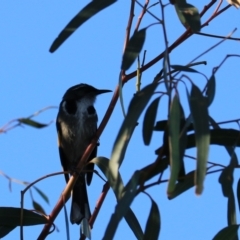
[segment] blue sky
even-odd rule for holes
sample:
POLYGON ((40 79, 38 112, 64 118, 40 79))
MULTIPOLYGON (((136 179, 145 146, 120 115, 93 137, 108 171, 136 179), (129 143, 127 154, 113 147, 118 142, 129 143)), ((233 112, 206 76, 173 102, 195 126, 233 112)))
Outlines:
MULTIPOLYGON (((76 13, 90 1, 10 1, 2 0, 0 6, 0 27, 1 31, 0 44, 0 75, 1 79, 0 98, 1 127, 12 119, 26 117, 47 106, 58 106, 66 89, 78 83, 87 83, 98 88, 114 90, 117 85, 124 40, 130 5, 127 1, 119 1, 97 15, 83 25, 53 54, 48 51, 54 39, 76 13)), ((206 176, 204 194, 197 198, 193 188, 177 198, 169 201, 166 194, 166 183, 147 190, 158 204, 162 222, 160 240, 176 239, 180 240, 189 239, 211 239, 219 230, 227 225, 227 199, 222 196, 221 188, 218 182, 219 173, 206 176)), ((48 127, 40 130, 29 127, 19 127, 1 135, 0 170, 13 178, 31 182, 50 173, 61 171, 61 166, 58 154, 56 129, 54 123, 48 127)), ((239 118, 239 58, 230 58, 216 74, 216 98, 208 111, 217 122, 239 118)), ((142 138, 142 115, 131 141, 124 161, 120 170, 124 183, 128 182, 134 171, 154 161, 156 157, 153 151, 161 145, 162 135, 155 132, 150 147, 144 146, 142 138)), ((184 65, 220 40, 194 35, 171 53, 170 58, 172 64, 184 65)), ((119 101, 100 140, 98 156, 110 157, 113 143, 123 120, 119 101)), ((240 54, 239 41, 226 41, 217 48, 198 60, 207 61, 207 65, 195 68, 210 77, 213 67, 217 66, 227 54, 240 54)), ((65 181, 63 175, 46 179, 36 185, 50 198, 49 206, 33 191, 34 199, 42 205, 47 213, 51 212, 65 186, 65 181)), ((225 36, 238 26, 240 18, 239 11, 232 6, 229 10, 213 21, 201 31, 225 36)), ((110 190, 92 230, 92 239, 101 239, 116 204, 114 194, 110 190)), ((147 30, 147 37, 144 47, 147 51, 146 63, 164 50, 164 43, 161 25, 155 25, 147 30)), ((25 186, 12 182, 12 189, 10 193, 7 179, 0 176, 1 195, 0 206, 20 207, 20 192, 25 186)), ((184 31, 172 6, 167 6, 166 11, 166 22, 169 44, 173 43, 184 31)), ((132 208, 144 229, 150 206, 150 201, 143 193, 133 201, 132 208)), ((102 190, 103 181, 94 175, 94 179, 88 190, 91 208, 93 210, 102 190)), ((209 160, 227 165, 229 161, 229 156, 223 147, 211 146, 209 160)), ((66 239, 64 215, 63 210, 54 222, 59 230, 51 234, 47 239, 66 239)), ((112 97, 111 93, 99 96, 96 105, 100 122, 112 97)), ((150 83, 162 67, 162 60, 142 74, 142 86, 150 83)), ((114 239, 134 239, 134 235, 122 219, 114 239)), ((126 108, 135 91, 135 79, 131 79, 124 87, 124 103, 126 108)), ((43 113, 36 118, 37 121, 47 123, 56 119, 57 107, 43 113)), ((25 239, 36 239, 43 226, 23 228, 25 239)), ((162 120, 167 118, 167 98, 163 98, 160 103, 157 119, 162 120)), ((180 88, 180 96, 186 115, 190 113, 183 84, 180 88)), ((200 87, 205 86, 205 80, 201 75, 187 74, 200 87)), ((76 224, 70 226, 71 239, 77 239, 79 228, 76 224)), ((140 28, 147 26, 156 21, 147 14, 140 28)), ((189 1, 201 11, 208 1, 189 1)), ((5 239, 19 239, 19 227, 8 235, 5 239)), ((196 164, 193 160, 186 159, 187 171, 193 170, 196 164)), ((29 192, 25 198, 25 208, 32 209, 29 192)), ((141 10, 136 7, 133 29, 141 10)), ((209 18, 214 9, 213 7, 203 18, 202 22, 209 18)), ((234 191, 239 177, 239 172, 235 171, 234 191)), ((160 17, 160 7, 156 6, 152 11, 160 17)), ((236 124, 223 125, 224 127, 239 128, 236 124)), ((186 153, 194 156, 197 152, 193 149, 186 153)), ((130 73, 137 68, 135 63, 129 71, 130 73)), ((165 172, 164 179, 168 178, 169 171, 165 172)), ((238 30, 233 37, 240 37, 238 30)), ((69 212, 70 200, 66 205, 69 212)), ((223 7, 228 4, 224 0, 223 7)))

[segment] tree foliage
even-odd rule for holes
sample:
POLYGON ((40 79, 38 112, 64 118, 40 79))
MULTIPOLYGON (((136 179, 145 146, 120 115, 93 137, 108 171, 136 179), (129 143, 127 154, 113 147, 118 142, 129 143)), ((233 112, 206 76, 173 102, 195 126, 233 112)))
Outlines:
MULTIPOLYGON (((119 69, 119 82, 104 118, 99 127, 96 137, 99 138, 105 127, 119 98, 124 114, 123 94, 124 86, 131 79, 137 77, 137 90, 130 102, 124 119, 114 142, 111 158, 98 157, 92 160, 103 173, 107 181, 104 187, 102 201, 98 201, 98 210, 104 202, 104 198, 109 190, 113 190, 117 200, 116 208, 109 221, 103 239, 113 239, 119 223, 124 217, 137 239, 159 239, 162 221, 158 204, 146 191, 165 182, 162 178, 164 172, 168 177, 167 195, 169 199, 174 199, 194 186, 196 195, 204 194, 205 175, 220 172, 219 183, 222 188, 223 196, 227 198, 227 219, 228 225, 213 236, 213 240, 228 239, 237 239, 238 224, 236 218, 235 195, 240 203, 240 179, 237 190, 233 190, 234 172, 239 165, 234 149, 240 145, 239 130, 222 128, 209 113, 208 108, 214 101, 216 89, 216 74, 226 60, 231 57, 240 57, 236 55, 227 55, 219 65, 212 69, 212 73, 209 78, 195 69, 197 65, 207 64, 204 62, 198 62, 197 58, 185 66, 179 61, 178 65, 171 64, 170 57, 171 53, 189 38, 196 34, 201 35, 201 30, 232 6, 239 7, 239 1, 228 1, 231 5, 222 8, 222 1, 210 1, 201 11, 191 4, 183 0, 173 0, 168 3, 164 3, 160 0, 155 3, 146 2, 142 5, 139 1, 131 0, 128 20, 121 65, 119 69), (149 160, 149 164, 141 169, 137 168, 124 187, 121 175, 120 167, 125 158, 127 148, 141 115, 143 115, 142 135, 144 144, 148 146, 152 144, 152 137, 153 133, 163 132, 163 138, 156 152, 156 159, 149 160), (145 64, 144 42, 148 37, 148 29, 154 29, 154 25, 161 25, 165 44, 163 52, 145 64), (168 44, 167 28, 164 15, 166 8, 175 8, 179 20, 185 28, 184 32, 172 45, 168 44), (137 217, 131 208, 131 203, 140 193, 144 193, 151 203, 149 215, 146 219, 146 226, 144 231, 139 223, 137 217), (209 161, 208 155, 211 145, 224 146, 230 157, 229 166, 223 166, 209 161), (153 79, 145 82, 142 89, 142 74, 161 60, 163 61, 162 68, 153 79), (191 148, 196 148, 196 156, 192 156, 196 162, 196 167, 192 171, 186 172, 185 166, 187 157, 185 151, 191 148), (168 99, 167 110, 168 119, 158 119, 159 106, 163 97, 168 99), (207 78, 206 85, 202 88, 192 81, 188 74, 190 73, 201 74, 207 78), (152 15, 155 20, 149 26, 141 28, 141 24, 146 14, 152 15), (142 9, 134 30, 132 25, 135 12, 135 5, 140 5, 142 9), (217 8, 207 20, 203 22, 202 17, 217 3, 217 8), (161 12, 158 16, 154 15, 150 10, 160 6, 161 12), (127 72, 137 60, 138 67, 135 71, 128 73, 127 72), (181 99, 183 95, 187 97, 189 106, 182 105, 181 99), (185 85, 185 93, 179 90, 181 82, 185 85), (190 110, 190 114, 186 115, 187 106, 190 110)), ((55 219, 69 197, 74 181, 70 181, 60 197, 49 218, 45 217, 43 208, 32 198, 32 202, 37 214, 24 208, 0 207, 0 237, 4 237, 17 226, 25 226, 39 224, 45 225, 38 239, 46 238, 55 219)), ((112 6, 117 0, 93 0, 82 9, 69 22, 52 43, 49 51, 53 53, 59 49, 81 26, 100 12, 112 6)), ((22 124, 37 128, 43 128, 49 125, 32 120, 38 113, 25 118, 15 119, 0 129, 0 134, 22 124)), ((86 160, 94 148, 96 143, 91 142, 85 153, 79 161, 78 168, 83 169, 86 160)), ((28 186, 24 192, 33 187, 39 195, 48 203, 48 198, 42 191, 33 185, 40 179, 31 184, 23 183, 28 186)), ((230 39, 234 40, 231 35, 225 36, 217 36, 213 34, 204 37, 220 38, 224 41, 230 39)), ((98 213, 94 211, 89 223, 93 226, 98 213)), ((130 4, 126 3, 126 7, 130 4)))

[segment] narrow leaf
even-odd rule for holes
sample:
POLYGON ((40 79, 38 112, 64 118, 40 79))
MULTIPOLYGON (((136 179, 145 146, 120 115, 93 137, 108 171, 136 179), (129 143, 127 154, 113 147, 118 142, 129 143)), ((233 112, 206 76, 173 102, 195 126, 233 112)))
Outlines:
POLYGON ((171 68, 175 69, 174 70, 187 72, 198 73, 200 73, 198 71, 194 69, 187 66, 177 65, 171 65, 171 68))
POLYGON ((35 210, 41 213, 45 214, 45 212, 41 205, 35 201, 33 199, 32 203, 35 210))
POLYGON ((197 8, 190 4, 186 3, 181 3, 177 2, 175 5, 175 8, 179 18, 184 27, 186 28, 190 27, 193 32, 197 32, 201 30, 201 26, 200 15, 197 8))
POLYGON ((118 170, 124 158, 126 150, 132 134, 136 125, 137 121, 150 99, 154 91, 158 84, 153 83, 153 84, 148 85, 145 87, 140 91, 136 93, 130 103, 126 118, 124 120, 116 139, 113 148, 112 153, 111 160, 109 164, 110 168, 112 168, 112 172, 117 175, 118 170))
POLYGON ((167 190, 167 194, 170 195, 174 191, 176 182, 178 178, 181 165, 180 157, 179 144, 180 123, 180 109, 178 97, 179 96, 175 95, 172 102, 170 111, 169 122, 169 146, 170 164, 171 168, 169 181, 167 190))
MULTIPOLYGON (((106 177, 107 178, 110 185, 111 186, 118 201, 121 199, 124 187, 120 173, 118 172, 116 183, 110 169, 109 168, 109 160, 106 158, 102 157, 98 157, 91 160, 90 163, 93 163, 97 165, 106 177)), ((143 235, 143 232, 139 223, 138 220, 133 212, 129 206, 129 208, 127 212, 124 217, 129 226, 135 235, 137 239, 142 239, 143 235)))
POLYGON ((34 186, 33 187, 42 198, 45 202, 49 204, 49 200, 47 196, 38 188, 34 186))
POLYGON ((24 124, 27 125, 37 128, 42 128, 48 126, 48 124, 43 124, 35 121, 28 118, 22 118, 18 119, 19 122, 24 124))
POLYGON ((141 51, 146 37, 146 29, 148 28, 144 28, 140 30, 136 32, 135 32, 129 41, 127 46, 123 55, 121 69, 125 71, 129 69, 134 62, 141 51))
POLYGON ((238 180, 237 189, 237 196, 239 209, 240 211, 240 179, 238 180))
POLYGON ((209 107, 212 103, 214 99, 215 94, 216 84, 215 75, 213 74, 210 78, 207 84, 207 88, 206 93, 208 101, 208 105, 209 107))
POLYGON ((218 180, 221 185, 223 194, 223 196, 228 197, 230 197, 232 191, 233 179, 233 170, 234 170, 231 166, 227 166, 229 167, 224 168, 222 172, 219 177, 219 180, 218 180))
POLYGON ((197 151, 197 163, 195 180, 196 190, 196 194, 198 195, 202 193, 203 189, 203 184, 206 172, 206 168, 208 157, 210 138, 209 130, 208 115, 208 111, 206 99, 202 96, 202 94, 200 90, 197 86, 193 84, 190 96, 189 103, 191 111, 191 114, 193 118, 193 121, 195 132, 197 151))
POLYGON ((144 143, 145 145, 149 145, 151 140, 152 135, 155 122, 157 112, 158 108, 159 101, 161 97, 158 97, 151 103, 146 112, 143 123, 143 137, 144 143))
POLYGON ((157 240, 159 239, 160 227, 160 213, 158 207, 156 203, 152 198, 151 200, 152 204, 150 212, 148 217, 146 226, 143 240, 149 240, 149 239, 153 240, 157 240))
POLYGON ((136 194, 137 190, 138 183, 139 181, 139 177, 140 173, 138 172, 139 171, 135 172, 133 176, 130 180, 126 186, 124 190, 124 193, 122 197, 116 206, 115 211, 112 215, 107 227, 104 235, 103 240, 114 239, 114 236, 117 228, 120 221, 126 214, 129 209, 130 205, 132 202, 136 194))
MULTIPOLYGON (((5 207, 0 207, 0 226, 20 226, 21 208, 5 207)), ((47 223, 47 219, 41 215, 25 209, 23 209, 23 226, 28 226, 47 223)))
POLYGON ((236 221, 236 213, 235 200, 233 191, 231 188, 231 193, 228 198, 227 213, 228 225, 233 225, 237 224, 236 221))
POLYGON ((88 20, 93 16, 104 9, 105 8, 106 8, 117 1, 115 0, 93 0, 81 10, 67 25, 60 33, 59 35, 54 41, 51 46, 49 51, 52 53, 58 49, 67 38, 79 28, 82 24, 88 20))
POLYGON ((179 182, 176 184, 174 192, 172 192, 169 196, 168 194, 168 199, 171 200, 188 190, 194 186, 194 177, 195 171, 193 171, 189 172, 189 173, 185 175, 184 181, 179 182))
POLYGON ((226 227, 222 229, 214 236, 213 240, 234 240, 237 235, 238 230, 239 226, 240 225, 233 225, 226 227))

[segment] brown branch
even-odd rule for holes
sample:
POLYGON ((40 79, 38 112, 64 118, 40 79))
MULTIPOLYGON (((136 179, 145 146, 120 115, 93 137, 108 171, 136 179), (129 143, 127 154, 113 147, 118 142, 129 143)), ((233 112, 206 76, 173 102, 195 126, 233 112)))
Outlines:
POLYGON ((140 25, 144 15, 146 12, 146 10, 148 6, 149 2, 149 0, 146 0, 145 3, 145 4, 142 9, 142 11, 139 17, 138 16, 138 21, 135 28, 135 31, 138 31, 140 25))
POLYGON ((130 37, 131 28, 133 19, 135 15, 134 16, 135 0, 131 0, 131 3, 129 17, 128 24, 126 30, 126 35, 124 45, 123 52, 124 52, 126 48, 129 41, 130 37))

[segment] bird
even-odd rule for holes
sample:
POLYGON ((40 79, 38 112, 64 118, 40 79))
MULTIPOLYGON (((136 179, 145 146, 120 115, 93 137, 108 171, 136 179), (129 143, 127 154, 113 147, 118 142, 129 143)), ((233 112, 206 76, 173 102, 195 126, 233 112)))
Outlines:
MULTIPOLYGON (((56 122, 56 126, 58 135, 58 145, 61 164, 64 171, 71 172, 64 174, 66 183, 69 181, 69 176, 75 172, 78 163, 86 149, 95 135, 97 130, 97 124, 98 118, 96 110, 94 107, 96 96, 104 93, 111 92, 111 90, 100 90, 90 85, 83 83, 71 87, 66 91, 60 103, 56 122)), ((72 224, 81 224, 81 234, 88 235, 89 228, 88 221, 90 219, 91 215, 88 198, 86 184, 90 185, 93 176, 94 164, 90 163, 85 166, 82 172, 78 173, 79 176, 73 188, 72 195, 72 203, 70 213, 70 220, 72 224)), ((97 156, 97 145, 92 152, 88 160, 89 161, 97 156)))

